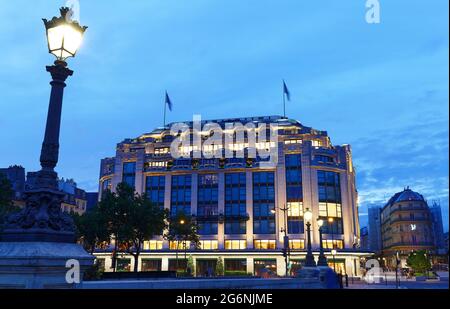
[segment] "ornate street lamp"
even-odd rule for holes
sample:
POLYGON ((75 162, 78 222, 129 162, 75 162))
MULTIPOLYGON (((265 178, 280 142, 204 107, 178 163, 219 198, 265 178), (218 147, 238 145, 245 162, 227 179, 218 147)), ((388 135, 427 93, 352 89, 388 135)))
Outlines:
POLYGON ((320 247, 320 251, 317 265, 320 266, 328 266, 327 259, 324 253, 323 247, 322 228, 322 227, 324 223, 323 219, 319 218, 317 219, 317 223, 319 227, 319 233, 320 247))
MULTIPOLYGON (((283 212, 284 223, 284 227, 279 230, 283 233, 284 232, 283 242, 284 246, 282 250, 283 255, 285 259, 285 276, 288 277, 289 275, 289 265, 290 249, 289 242, 288 229, 287 225, 288 217, 289 206, 284 206, 286 207, 275 207, 277 208, 281 211, 283 212)), ((276 212, 275 208, 274 208, 269 211, 273 214, 276 214, 276 212)))
POLYGON ((312 212, 311 212, 308 207, 304 213, 304 219, 306 220, 307 234, 307 252, 306 256, 305 267, 316 267, 316 263, 313 256, 312 252, 311 241, 311 226, 312 212))
POLYGON ((73 71, 67 68, 66 58, 74 57, 82 41, 83 35, 87 27, 83 27, 71 19, 72 12, 67 6, 60 9, 61 16, 54 17, 50 20, 43 19, 45 26, 49 52, 57 58, 54 65, 45 67, 52 77, 51 86, 51 92, 45 132, 40 158, 41 170, 37 172, 30 189, 25 192, 26 207, 22 211, 7 218, 2 237, 2 241, 34 241, 51 242, 74 243, 75 241, 73 221, 69 215, 61 211, 61 203, 65 194, 58 190, 57 179, 57 174, 54 170, 58 161, 60 128, 63 94, 67 77, 72 76, 73 71))

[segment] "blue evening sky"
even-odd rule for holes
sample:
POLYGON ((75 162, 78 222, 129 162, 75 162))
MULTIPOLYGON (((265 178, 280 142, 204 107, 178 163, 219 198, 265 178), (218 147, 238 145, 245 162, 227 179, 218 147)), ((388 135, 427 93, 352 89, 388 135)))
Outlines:
MULTIPOLYGON (((287 104, 288 115, 308 126, 328 131, 334 144, 351 144, 356 168, 362 226, 366 223, 368 204, 381 205, 393 194, 407 186, 421 193, 429 200, 439 200, 443 209, 445 230, 448 230, 448 146, 449 142, 448 119, 448 0, 381 0, 381 24, 368 24, 365 20, 365 0, 245 0, 132 0, 107 0, 81 1, 81 23, 89 26, 84 43, 76 58, 68 61, 75 74, 68 80, 63 107, 60 159, 57 169, 60 176, 75 179, 83 189, 97 191, 100 159, 115 154, 115 145, 125 138, 137 136, 162 124, 164 90, 168 90, 175 108, 168 116, 168 121, 190 120, 195 112, 208 119, 258 115, 282 114, 281 79, 286 79, 293 100, 287 104)), ((47 51, 42 18, 51 18, 65 2, 61 0, 16 0, 0 2, 0 167, 19 163, 29 171, 39 170, 39 154, 44 130, 50 87, 45 66, 54 61, 47 51)))

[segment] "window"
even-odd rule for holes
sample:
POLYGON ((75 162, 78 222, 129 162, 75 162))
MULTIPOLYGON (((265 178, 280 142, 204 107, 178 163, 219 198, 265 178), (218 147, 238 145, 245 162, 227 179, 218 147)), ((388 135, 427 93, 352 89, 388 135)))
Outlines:
POLYGON ((254 240, 254 249, 261 249, 263 250, 276 249, 276 240, 254 240))
POLYGON ((247 248, 247 244, 246 240, 225 240, 225 249, 228 250, 242 250, 247 248))
POLYGON ((324 218, 330 217, 334 218, 334 222, 331 228, 336 233, 343 234, 342 227, 342 207, 341 202, 340 181, 340 177, 339 173, 319 170, 317 171, 318 183, 319 205, 319 216, 324 218))
POLYGON ((217 174, 206 174, 198 176, 198 196, 197 217, 206 217, 216 215, 218 215, 218 178, 217 174))
POLYGON ((102 192, 109 191, 111 191, 112 186, 111 183, 111 179, 105 179, 102 183, 102 192))
POLYGON ((286 193, 288 212, 288 233, 297 234, 304 233, 303 212, 302 178, 301 159, 301 154, 289 154, 285 156, 286 178, 286 193))
POLYGON ((131 269, 131 259, 125 258, 118 258, 116 268, 118 272, 129 272, 131 269))
POLYGON ((203 250, 217 250, 218 248, 218 241, 216 240, 201 240, 200 243, 200 249, 203 250))
POLYGON ((212 235, 217 234, 218 230, 218 222, 203 221, 205 222, 199 221, 201 222, 197 222, 198 228, 198 234, 201 235, 212 235))
POLYGON ((165 147, 163 148, 155 148, 154 154, 157 155, 162 155, 170 153, 170 148, 165 147))
POLYGON ((150 240, 148 241, 144 241, 143 245, 143 249, 146 250, 162 250, 163 242, 163 241, 154 240, 150 240))
POLYGON ((333 157, 329 156, 321 155, 315 155, 314 157, 316 161, 323 163, 333 163, 334 161, 333 157))
POLYGON ((236 275, 246 275, 247 273, 247 264, 246 259, 225 259, 224 262, 224 267, 225 275, 231 276, 236 275))
POLYGON ((295 249, 293 250, 299 249, 303 249, 305 248, 305 244, 304 239, 292 239, 290 240, 289 241, 289 245, 290 249, 295 249))
POLYGON ((161 271, 161 259, 142 259, 141 266, 141 271, 145 272, 146 271, 161 271))
POLYGON ((169 249, 172 250, 184 250, 184 248, 189 249, 191 244, 190 245, 190 241, 169 241, 169 249))
POLYGON ((331 218, 322 217, 322 215, 320 215, 324 222, 324 226, 323 224, 322 229, 323 234, 332 234, 330 235, 337 234, 343 234, 343 225, 342 218, 332 218, 332 221, 328 220, 331 218))
POLYGON ((134 188, 135 184, 136 163, 137 162, 124 162, 123 165, 123 170, 122 181, 131 187, 134 188))
POLYGON ((284 143, 288 145, 289 144, 301 144, 302 142, 303 141, 298 139, 294 139, 292 140, 285 140, 284 143))
POLYGON ((275 259, 266 260, 260 259, 255 259, 254 262, 254 271, 256 276, 260 276, 263 274, 262 270, 265 269, 267 269, 273 272, 274 273, 276 273, 277 270, 276 261, 275 259))
POLYGON ((165 176, 147 176, 146 179, 146 195, 149 200, 155 205, 161 207, 159 208, 164 208, 165 183, 165 176))
POLYGON ((275 215, 271 212, 275 207, 274 172, 253 172, 253 214, 254 234, 271 234, 275 233, 275 215))
POLYGON ((171 216, 175 216, 181 212, 187 215, 191 214, 191 175, 172 175, 171 202, 171 208, 170 210, 171 216))
POLYGON ((246 224, 244 220, 246 217, 246 177, 245 173, 229 173, 225 175, 225 234, 246 234, 246 224))
POLYGON ((344 245, 343 240, 336 240, 324 239, 323 242, 323 248, 326 249, 343 249, 344 247, 344 245))

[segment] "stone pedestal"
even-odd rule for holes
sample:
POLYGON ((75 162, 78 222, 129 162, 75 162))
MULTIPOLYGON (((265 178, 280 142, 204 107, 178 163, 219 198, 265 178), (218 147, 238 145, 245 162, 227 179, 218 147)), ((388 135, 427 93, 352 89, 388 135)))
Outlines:
POLYGON ((319 271, 319 275, 320 281, 324 288, 332 289, 336 289, 340 288, 339 285, 338 278, 336 274, 333 269, 328 266, 320 266, 318 267, 319 271))
POLYGON ((93 265, 94 257, 86 252, 80 245, 72 243, 42 242, 0 242, 0 289, 5 288, 30 288, 34 289, 51 288, 71 288, 75 287, 76 283, 67 282, 66 275, 70 269, 72 273, 77 268, 66 267, 66 263, 70 260, 78 261, 80 273, 79 277, 81 280, 86 269, 93 265))
POLYGON ((320 274, 319 268, 315 267, 304 267, 297 272, 297 277, 301 279, 319 279, 319 272, 320 274))

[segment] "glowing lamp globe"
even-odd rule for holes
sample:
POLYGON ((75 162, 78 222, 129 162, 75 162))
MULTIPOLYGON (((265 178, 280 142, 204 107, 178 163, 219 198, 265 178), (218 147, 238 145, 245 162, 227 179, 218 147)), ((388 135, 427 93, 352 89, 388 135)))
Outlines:
POLYGON ((81 45, 84 33, 87 28, 86 26, 80 26, 78 22, 71 19, 72 15, 72 9, 65 7, 60 8, 61 17, 53 17, 49 22, 47 19, 43 19, 46 28, 46 32, 49 52, 55 56, 58 61, 64 62, 67 58, 75 56, 79 47, 81 45))
POLYGON ((312 213, 309 209, 308 207, 304 213, 304 217, 306 221, 310 221, 312 218, 312 213))
POLYGON ((324 220, 322 219, 318 219, 317 222, 318 226, 321 227, 323 226, 324 220))

